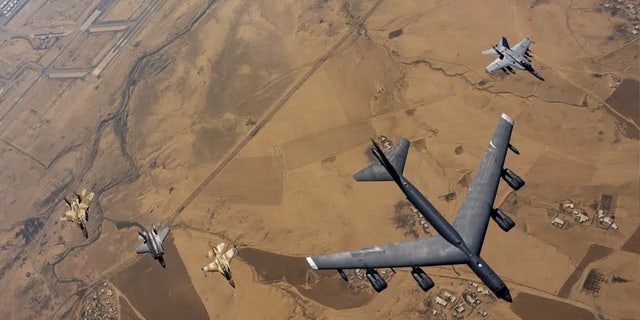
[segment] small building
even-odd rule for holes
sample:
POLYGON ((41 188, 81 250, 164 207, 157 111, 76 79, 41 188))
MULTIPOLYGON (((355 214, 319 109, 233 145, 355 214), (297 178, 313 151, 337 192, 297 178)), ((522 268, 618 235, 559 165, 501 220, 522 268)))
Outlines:
POLYGON ((574 204, 570 202, 566 202, 561 205, 563 210, 568 210, 566 211, 575 209, 575 204, 574 204))
POLYGON ((479 307, 476 311, 480 316, 481 314, 481 316, 486 318, 488 315, 488 314, 484 309, 480 308, 479 307))
POLYGON ((472 292, 466 292, 462 294, 466 302, 473 306, 479 304, 479 301, 476 294, 472 292))
POLYGON ((590 220, 589 216, 580 210, 574 210, 575 220, 575 221, 579 223, 582 223, 586 222, 590 220))
POLYGON ((478 292, 486 296, 490 295, 489 294, 489 289, 488 289, 484 287, 478 287, 478 292))
POLYGON ((456 297, 450 293, 446 291, 443 291, 443 294, 444 298, 448 300, 449 302, 454 303, 457 299, 457 297, 456 297))
POLYGON ((463 313, 465 310, 464 306, 461 304, 459 305, 455 308, 455 310, 456 312, 463 313))
POLYGON ((563 220, 559 218, 555 218, 552 222, 552 225, 560 229, 562 229, 565 225, 566 221, 563 220))
POLYGON ((435 303, 440 305, 444 307, 446 307, 448 303, 446 303, 448 302, 439 296, 436 296, 435 299, 435 303))
POLYGON ((453 312, 453 316, 456 320, 460 320, 464 318, 464 315, 463 314, 456 311, 457 312, 453 312))

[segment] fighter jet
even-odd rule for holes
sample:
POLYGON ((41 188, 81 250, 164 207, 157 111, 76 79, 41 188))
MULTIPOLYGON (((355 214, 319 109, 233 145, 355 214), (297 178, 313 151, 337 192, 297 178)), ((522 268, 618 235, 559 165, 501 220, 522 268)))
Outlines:
POLYGON ((169 227, 165 227, 158 232, 159 224, 153 224, 151 232, 145 230, 141 231, 138 231, 139 236, 137 237, 145 242, 136 248, 136 253, 139 254, 146 253, 150 253, 153 257, 153 258, 158 260, 162 267, 165 268, 166 266, 163 256, 164 254, 163 242, 167 236, 169 232, 169 227))
POLYGON ((238 251, 235 245, 232 249, 227 250, 227 244, 223 242, 214 247, 209 241, 209 246, 212 249, 207 252, 207 258, 213 258, 213 262, 201 268, 202 272, 206 278, 208 272, 220 272, 233 288, 237 287, 231 278, 231 261, 238 251))
POLYGON ((379 162, 371 165, 354 175, 356 181, 395 181, 407 198, 437 231, 439 235, 408 241, 381 245, 359 250, 306 258, 312 269, 337 269, 343 280, 349 281, 342 269, 365 269, 367 279, 378 293, 387 288, 387 284, 375 268, 410 267, 412 276, 422 290, 427 291, 434 287, 434 282, 420 267, 429 266, 465 264, 499 297, 511 303, 512 298, 506 285, 480 256, 482 246, 490 216, 505 233, 516 225, 502 210, 492 208, 501 176, 516 191, 524 185, 524 181, 512 171, 503 167, 508 149, 519 155, 518 150, 509 143, 514 122, 506 113, 502 115, 466 197, 453 224, 449 223, 427 199, 403 176, 403 172, 410 142, 404 138, 391 150, 388 158, 372 139, 372 152, 379 162))
POLYGON ((529 38, 525 38, 522 40, 512 48, 510 48, 506 38, 502 37, 499 43, 495 45, 490 49, 484 50, 482 53, 486 55, 490 55, 497 54, 499 57, 486 67, 487 73, 492 74, 497 70, 502 70, 507 76, 509 73, 516 74, 512 67, 512 66, 521 70, 525 70, 529 72, 538 79, 545 81, 545 79, 536 71, 532 68, 531 64, 532 54, 529 47, 532 42, 529 38))
POLYGON ((79 194, 74 191, 75 197, 74 201, 70 201, 65 197, 64 199, 69 209, 68 211, 64 213, 60 219, 62 221, 68 221, 78 225, 82 231, 85 238, 88 238, 87 223, 89 219, 88 213, 90 204, 95 194, 92 192, 88 194, 86 188, 79 194))

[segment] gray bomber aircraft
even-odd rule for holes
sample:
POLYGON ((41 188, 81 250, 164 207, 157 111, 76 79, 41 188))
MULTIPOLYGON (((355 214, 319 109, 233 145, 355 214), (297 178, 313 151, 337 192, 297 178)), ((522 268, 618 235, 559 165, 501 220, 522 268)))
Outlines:
POLYGON ((417 189, 403 176, 403 172, 410 142, 403 138, 391 151, 388 158, 373 140, 372 151, 380 163, 374 163, 354 175, 356 181, 395 181, 407 198, 437 231, 439 235, 403 242, 387 244, 354 251, 305 258, 312 269, 336 269, 344 280, 349 281, 343 269, 366 269, 366 277, 376 291, 380 292, 388 286, 375 268, 412 267, 411 274, 421 289, 427 291, 435 286, 434 281, 419 267, 430 266, 465 264, 500 298, 512 302, 510 291, 501 279, 480 256, 482 246, 490 217, 506 232, 516 225, 502 210, 492 208, 501 176, 516 191, 524 185, 524 181, 510 170, 503 167, 508 149, 519 155, 519 151, 509 143, 514 122, 508 115, 502 114, 501 118, 466 197, 453 224, 449 223, 417 189))
POLYGON ((495 45, 490 49, 484 50, 482 53, 486 55, 490 55, 497 54, 499 57, 486 67, 487 73, 491 74, 500 69, 507 75, 510 73, 515 74, 512 66, 518 69, 527 71, 540 80, 545 81, 545 79, 536 71, 532 68, 531 63, 532 54, 529 48, 532 42, 529 38, 525 38, 522 40, 512 48, 510 48, 506 38, 502 37, 499 43, 495 45))
POLYGON ((163 242, 167 236, 169 232, 169 227, 166 227, 158 231, 159 225, 153 223, 151 232, 145 230, 141 231, 138 231, 139 236, 137 237, 145 242, 136 248, 136 254, 149 253, 152 255, 154 259, 158 260, 162 267, 165 268, 166 266, 163 256, 164 254, 163 242))

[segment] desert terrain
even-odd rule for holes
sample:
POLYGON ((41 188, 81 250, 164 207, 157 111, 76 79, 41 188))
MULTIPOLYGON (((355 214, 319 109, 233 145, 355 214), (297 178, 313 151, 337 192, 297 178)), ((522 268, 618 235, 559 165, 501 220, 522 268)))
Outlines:
POLYGON ((238 0, 91 0, 20 0, 0 18, 0 283, 0 303, 4 319, 450 319, 457 305, 464 305, 464 319, 525 319, 640 319, 640 201, 640 124, 638 1, 491 1, 307 0, 258 1, 238 0), (509 304, 481 291, 480 280, 465 266, 425 267, 437 286, 425 294, 406 270, 385 273, 390 287, 377 295, 357 273, 349 272, 352 282, 343 282, 335 271, 312 272, 303 258, 427 236, 394 184, 355 182, 351 176, 372 161, 368 140, 383 135, 395 143, 405 136, 412 142, 404 173, 450 222, 454 219, 502 112, 516 121, 511 142, 522 154, 509 153, 505 164, 527 182, 517 193, 501 182, 496 202, 518 225, 506 234, 491 221, 481 255, 510 287, 515 302, 509 304), (484 69, 494 58, 480 54, 505 35, 512 46, 526 36, 532 38, 533 65, 547 80, 542 82, 523 71, 510 76, 488 75, 484 69), (202 276, 209 241, 236 243, 239 257, 232 262, 235 290, 219 275, 202 276), (137 230, 155 222, 172 227, 166 243, 167 269, 147 255, 136 255, 137 230), (95 193, 86 240, 78 228, 59 219, 65 208, 63 199, 86 187, 95 193), (442 308, 433 301, 446 290, 461 299, 442 308), (477 293, 481 304, 459 303, 468 292, 477 293), (588 222, 579 223, 569 204, 591 217, 588 222), (598 209, 616 222, 603 227, 598 209))

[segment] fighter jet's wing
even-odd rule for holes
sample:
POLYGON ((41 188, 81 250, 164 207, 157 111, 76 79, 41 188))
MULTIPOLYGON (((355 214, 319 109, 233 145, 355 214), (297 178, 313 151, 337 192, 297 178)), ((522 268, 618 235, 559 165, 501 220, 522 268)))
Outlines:
POLYGON ((218 253, 223 253, 226 248, 226 243, 224 242, 222 242, 216 246, 216 249, 218 253))
POLYGON ((203 272, 205 272, 205 276, 206 276, 206 272, 219 272, 220 270, 218 265, 215 261, 202 268, 203 272))
POLYGON ((453 226, 460 234, 473 253, 479 254, 483 243, 488 223, 492 210, 498 186, 500 180, 513 126, 513 121, 507 114, 503 114, 491 140, 487 151, 482 159, 478 170, 455 220, 453 226))
POLYGON ((147 244, 145 243, 146 244, 142 244, 136 248, 136 253, 138 254, 147 253, 149 252, 149 248, 147 244))
POLYGON ((65 221, 71 221, 75 220, 76 216, 75 212, 71 210, 68 211, 67 211, 61 216, 60 220, 65 221))
POLYGON ((515 64, 515 61, 513 60, 509 57, 506 56, 502 59, 498 58, 496 59, 490 64, 486 67, 486 71, 491 74, 492 73, 496 71, 507 67, 508 66, 515 64))
POLYGON ((434 236, 405 242, 387 244, 359 250, 313 257, 308 257, 307 261, 313 269, 343 269, 366 268, 380 268, 425 266, 446 265, 466 263, 468 258, 457 248, 453 246, 440 236, 434 236))
POLYGON ((169 227, 167 226, 159 231, 158 234, 159 237, 161 242, 163 242, 167 236, 169 232, 169 227))
POLYGON ((529 38, 525 38, 522 40, 513 47, 512 50, 517 56, 522 56, 528 49, 531 44, 531 40, 529 38))
POLYGON ((232 260, 235 255, 235 248, 231 248, 233 249, 228 250, 225 254, 226 257, 229 262, 232 260))

